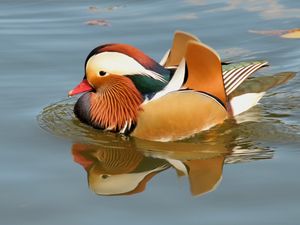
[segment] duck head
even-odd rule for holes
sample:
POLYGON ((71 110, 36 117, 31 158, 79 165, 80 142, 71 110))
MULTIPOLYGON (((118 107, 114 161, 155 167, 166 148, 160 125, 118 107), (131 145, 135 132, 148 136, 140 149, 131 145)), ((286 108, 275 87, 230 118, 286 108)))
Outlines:
POLYGON ((170 79, 170 72, 140 50, 132 46, 124 44, 106 44, 93 49, 87 57, 85 63, 85 74, 83 79, 79 85, 69 92, 69 96, 84 93, 78 100, 75 105, 74 110, 75 115, 83 122, 88 124, 96 128, 114 131, 124 133, 131 131, 135 126, 138 112, 145 97, 161 90, 165 87, 170 79))

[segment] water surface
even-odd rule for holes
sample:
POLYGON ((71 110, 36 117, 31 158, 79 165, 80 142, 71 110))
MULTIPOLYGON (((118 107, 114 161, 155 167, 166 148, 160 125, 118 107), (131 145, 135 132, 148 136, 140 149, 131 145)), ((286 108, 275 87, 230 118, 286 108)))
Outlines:
MULTIPOLYGON (((214 0, 150 1, 39 1, 30 0, 26 1, 1 1, 0 6, 0 67, 1 113, 0 190, 0 224, 118 224, 122 223, 147 224, 299 224, 300 181, 297 175, 300 143, 299 134, 300 104, 299 75, 287 84, 272 90, 262 99, 261 103, 239 119, 245 121, 238 125, 231 121, 180 143, 156 143, 120 137, 112 134, 96 133, 74 120, 72 112, 72 99, 65 100, 68 91, 76 85, 82 77, 85 57, 94 46, 109 42, 120 42, 132 44, 158 60, 170 46, 173 32, 178 29, 194 33, 204 42, 216 49, 224 60, 266 59, 272 64, 257 75, 300 70, 300 59, 299 39, 291 40, 251 33, 250 30, 270 30, 291 29, 299 27, 300 2, 291 0, 235 1, 214 0), (94 178, 101 174, 130 174, 134 172, 144 173, 144 186, 127 195, 105 196, 95 194, 101 190, 94 178), (51 109, 47 115, 55 122, 41 129, 36 118, 44 108, 51 109), (87 25, 88 20, 100 20, 99 26, 87 25), (55 136, 44 130, 56 129, 55 136), (58 111, 52 110, 55 105, 58 111)), ((106 180, 113 177, 101 176, 106 180)), ((124 187, 123 192, 131 190, 124 187)))

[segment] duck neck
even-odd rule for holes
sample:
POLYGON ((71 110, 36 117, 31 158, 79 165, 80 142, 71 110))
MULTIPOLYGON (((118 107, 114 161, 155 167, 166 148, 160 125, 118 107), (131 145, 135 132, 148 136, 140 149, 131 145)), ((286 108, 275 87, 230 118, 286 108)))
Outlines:
POLYGON ((108 130, 115 132, 119 132, 124 133, 130 132, 135 126, 137 119, 137 115, 143 100, 141 93, 137 90, 135 86, 131 80, 125 77, 120 76, 116 76, 111 78, 109 83, 105 84, 99 88, 98 88, 96 92, 90 94, 90 104, 89 111, 90 123, 93 127, 108 130))

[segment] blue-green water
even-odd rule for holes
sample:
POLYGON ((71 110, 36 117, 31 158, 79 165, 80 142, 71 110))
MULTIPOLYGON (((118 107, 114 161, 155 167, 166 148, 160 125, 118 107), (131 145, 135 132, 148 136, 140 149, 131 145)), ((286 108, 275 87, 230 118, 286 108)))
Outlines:
POLYGON ((269 74, 284 71, 300 71, 300 40, 283 39, 276 36, 266 36, 248 32, 252 30, 276 30, 298 28, 300 16, 300 2, 292 0, 228 1, 223 0, 141 1, 10 1, 0 2, 0 81, 1 123, 0 136, 1 145, 0 156, 0 225, 29 224, 87 224, 267 224, 297 225, 300 221, 300 181, 298 177, 300 150, 300 109, 299 74, 286 85, 271 90, 262 100, 260 104, 240 118, 249 120, 238 125, 231 121, 184 142, 159 144, 132 139, 128 140, 111 134, 96 133, 74 120, 71 110, 72 100, 65 100, 58 104, 50 105, 67 97, 67 92, 82 79, 85 58, 91 49, 100 44, 111 42, 120 42, 132 44, 158 60, 170 46, 174 30, 180 29, 193 33, 204 42, 217 50, 223 58, 233 60, 266 59, 272 65, 258 74, 269 74), (113 174, 154 171, 147 181, 144 191, 140 190, 131 195, 109 196, 96 195, 87 185, 92 173, 105 174, 114 169, 113 174), (44 125, 44 129, 55 130, 56 136, 40 128, 37 117, 43 109, 49 105, 47 117, 53 124, 44 125), (99 18, 104 26, 90 26, 85 22, 99 18), (136 164, 125 165, 127 155, 136 164), (109 156, 113 151, 116 161, 112 165, 109 156), (82 144, 97 139, 93 146, 82 144), (184 177, 184 167, 190 168, 184 177))

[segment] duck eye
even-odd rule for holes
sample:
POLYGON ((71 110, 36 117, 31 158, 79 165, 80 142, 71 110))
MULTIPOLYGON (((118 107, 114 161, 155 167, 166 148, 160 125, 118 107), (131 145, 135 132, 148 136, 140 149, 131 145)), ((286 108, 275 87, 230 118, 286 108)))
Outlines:
POLYGON ((99 75, 102 76, 106 75, 107 73, 104 71, 99 71, 99 75))
POLYGON ((104 174, 101 176, 103 179, 107 179, 109 176, 110 175, 104 174))

